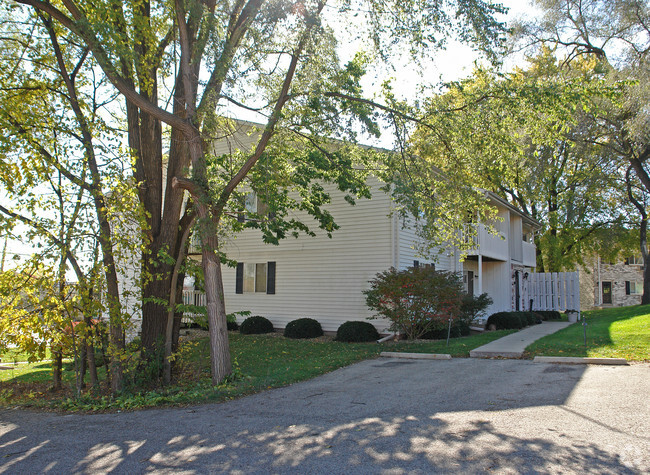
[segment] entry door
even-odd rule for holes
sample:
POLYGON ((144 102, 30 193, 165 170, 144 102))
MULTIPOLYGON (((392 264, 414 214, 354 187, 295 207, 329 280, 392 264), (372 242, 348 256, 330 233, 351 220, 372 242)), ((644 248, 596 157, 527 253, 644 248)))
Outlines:
POLYGON ((602 282, 602 303, 605 304, 612 304, 612 286, 611 282, 602 282))
POLYGON ((474 295, 474 272, 472 271, 467 271, 465 275, 466 282, 465 283, 465 289, 468 295, 474 295))

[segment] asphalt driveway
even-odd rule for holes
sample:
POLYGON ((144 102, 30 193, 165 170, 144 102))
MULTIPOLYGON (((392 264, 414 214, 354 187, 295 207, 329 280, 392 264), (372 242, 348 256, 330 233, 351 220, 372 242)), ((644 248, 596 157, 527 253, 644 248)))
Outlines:
POLYGON ((226 403, 193 407, 86 416, 47 414, 14 410, 0 411, 0 473, 328 473, 534 473, 649 473, 650 465, 650 364, 640 364, 624 367, 551 365, 519 360, 454 359, 446 361, 381 359, 359 363, 307 382, 226 403))

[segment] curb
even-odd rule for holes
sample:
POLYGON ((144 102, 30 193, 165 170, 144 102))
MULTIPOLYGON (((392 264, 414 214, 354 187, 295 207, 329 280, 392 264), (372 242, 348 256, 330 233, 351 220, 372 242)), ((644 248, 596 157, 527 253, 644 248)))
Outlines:
POLYGON ((381 352, 379 356, 382 357, 387 357, 407 359, 417 359, 440 360, 448 360, 452 359, 450 354, 440 354, 418 353, 392 352, 381 352))
POLYGON ((523 355, 523 351, 477 351, 473 350, 469 352, 470 358, 477 358, 486 359, 495 358, 516 359, 520 359, 523 355))
POLYGON ((624 358, 605 358, 583 357, 564 357, 542 356, 536 356, 533 360, 534 363, 550 363, 573 364, 586 364, 609 365, 628 365, 629 363, 624 358))

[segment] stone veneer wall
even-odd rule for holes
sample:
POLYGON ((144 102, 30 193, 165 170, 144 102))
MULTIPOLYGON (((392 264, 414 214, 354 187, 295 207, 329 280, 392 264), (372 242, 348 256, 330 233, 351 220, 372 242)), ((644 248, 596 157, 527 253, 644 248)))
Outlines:
MULTIPOLYGON (((613 265, 601 262, 600 271, 600 280, 604 282, 612 282, 612 304, 603 304, 603 307, 613 307, 635 305, 640 304, 641 298, 641 294, 635 295, 626 295, 626 281, 632 281, 643 282, 643 273, 642 266, 638 265, 626 265, 623 260, 613 265)), ((586 259, 586 266, 580 269, 581 304, 582 310, 586 310, 598 306, 600 301, 600 289, 598 283, 598 257, 586 259)))

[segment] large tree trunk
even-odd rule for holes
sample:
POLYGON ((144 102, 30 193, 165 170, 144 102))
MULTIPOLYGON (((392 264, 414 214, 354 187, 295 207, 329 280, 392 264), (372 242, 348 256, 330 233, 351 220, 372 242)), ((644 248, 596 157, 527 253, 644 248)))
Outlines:
MULTIPOLYGON (((179 228, 184 197, 184 190, 172 187, 171 181, 174 176, 181 175, 190 162, 189 153, 184 134, 176 128, 172 128, 170 146, 166 169, 165 180, 163 180, 162 143, 162 130, 159 121, 140 111, 137 115, 140 119, 140 123, 130 128, 129 133, 139 133, 138 138, 130 141, 133 146, 139 146, 138 155, 142 163, 136 167, 136 178, 140 181, 147 180, 146 189, 140 189, 140 198, 147 212, 151 217, 149 221, 150 233, 148 237, 152 251, 143 257, 143 281, 142 336, 143 349, 150 354, 160 354, 155 351, 156 345, 164 341, 166 331, 168 308, 164 302, 168 302, 172 275, 174 265, 167 262, 162 262, 158 255, 162 250, 177 260, 180 253, 179 244, 179 236, 184 230, 179 228), (148 276, 154 277, 148 281, 148 276)), ((175 115, 184 116, 184 89, 180 76, 177 80, 173 103, 175 115)), ((178 339, 177 328, 173 335, 178 339)), ((177 284, 182 288, 182 279, 177 284)))

